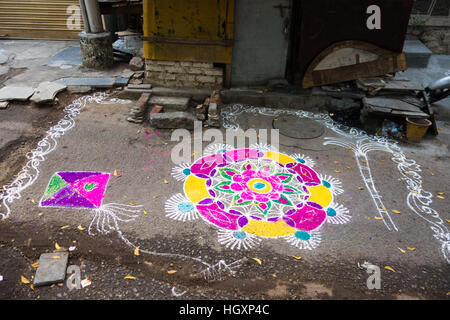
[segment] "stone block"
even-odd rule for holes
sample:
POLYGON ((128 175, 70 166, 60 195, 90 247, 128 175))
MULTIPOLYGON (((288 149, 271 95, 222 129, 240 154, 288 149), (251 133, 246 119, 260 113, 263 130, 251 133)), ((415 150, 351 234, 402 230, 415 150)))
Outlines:
POLYGON ((8 101, 12 100, 25 101, 34 94, 35 90, 31 87, 8 86, 7 86, 0 89, 0 101, 8 101))
POLYGON ((47 81, 40 83, 32 97, 30 99, 32 102, 37 103, 45 103, 53 101, 58 93, 66 89, 67 87, 66 85, 58 83, 47 81))
POLYGON ((78 34, 80 42, 80 47, 82 55, 82 62, 83 66, 90 68, 99 69, 107 69, 111 67, 114 63, 114 57, 113 53, 112 40, 110 32, 94 33, 87 33, 84 31, 78 34))
POLYGON ((188 108, 189 100, 191 99, 184 97, 179 97, 159 96, 152 96, 152 97, 149 102, 149 104, 160 105, 164 107, 164 109, 170 109, 179 111, 183 111, 187 109, 188 108))
POLYGON ((216 80, 214 76, 205 76, 201 75, 203 76, 198 76, 196 77, 196 81, 204 83, 208 83, 208 84, 212 83, 212 84, 216 83, 216 80))
POLYGON ((138 56, 134 57, 130 60, 129 65, 131 70, 136 71, 143 70, 144 68, 144 60, 140 57, 136 57, 138 56))
POLYGON ((179 128, 194 129, 194 122, 198 120, 193 114, 186 112, 168 112, 166 113, 158 113, 150 115, 149 120, 151 126, 154 127, 164 129, 174 129, 179 128))
POLYGON ((68 261, 68 252, 55 252, 53 253, 45 253, 40 255, 39 261, 39 265, 37 269, 33 283, 36 286, 42 286, 57 283, 63 282, 66 276, 66 272, 68 261))

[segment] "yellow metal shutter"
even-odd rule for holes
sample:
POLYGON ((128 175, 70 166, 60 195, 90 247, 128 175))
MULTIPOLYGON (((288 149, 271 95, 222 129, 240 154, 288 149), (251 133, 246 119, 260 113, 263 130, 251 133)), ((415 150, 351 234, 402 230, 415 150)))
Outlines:
POLYGON ((45 1, 39 0, 0 0, 0 38, 35 39, 56 39, 60 40, 77 39, 77 35, 83 28, 82 19, 78 11, 73 10, 76 5, 79 9, 79 2, 76 0, 49 0, 45 1), (72 15, 77 15, 79 20, 69 19, 72 15), (68 25, 67 20, 73 22, 68 25), (78 20, 81 24, 77 25, 78 20))

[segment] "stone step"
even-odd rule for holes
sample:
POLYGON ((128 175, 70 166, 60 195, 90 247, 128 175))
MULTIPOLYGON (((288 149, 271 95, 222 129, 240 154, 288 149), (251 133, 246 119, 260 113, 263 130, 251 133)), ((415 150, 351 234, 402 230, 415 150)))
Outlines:
POLYGON ((428 66, 429 60, 433 52, 425 46, 420 40, 416 39, 412 39, 410 40, 405 40, 403 51, 406 55, 407 63, 408 68, 425 68, 428 66))
POLYGON ((165 110, 180 111, 184 111, 188 109, 190 98, 184 97, 179 97, 157 96, 152 96, 149 101, 148 103, 151 105, 158 105, 162 106, 165 110))

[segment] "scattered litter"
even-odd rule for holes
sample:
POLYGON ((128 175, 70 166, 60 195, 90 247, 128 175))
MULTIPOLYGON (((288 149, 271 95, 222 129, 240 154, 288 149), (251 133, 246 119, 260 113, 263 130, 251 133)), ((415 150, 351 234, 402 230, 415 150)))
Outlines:
POLYGON ((68 250, 71 252, 75 250, 76 248, 76 246, 71 246, 71 248, 70 246, 68 250))
POLYGON ((91 285, 92 281, 87 279, 85 279, 81 281, 81 285, 83 289, 84 288, 91 285))
POLYGON ((258 263, 260 266, 262 263, 262 261, 260 259, 256 258, 251 258, 258 263))

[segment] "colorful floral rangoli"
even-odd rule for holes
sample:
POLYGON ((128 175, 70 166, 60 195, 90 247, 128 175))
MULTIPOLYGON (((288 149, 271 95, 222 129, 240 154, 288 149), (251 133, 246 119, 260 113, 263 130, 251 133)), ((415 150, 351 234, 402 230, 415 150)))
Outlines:
POLYGON ((348 210, 341 205, 337 205, 334 200, 335 195, 343 192, 337 179, 320 175, 313 170, 314 162, 308 157, 301 155, 290 156, 265 148, 231 149, 223 146, 216 148, 215 153, 208 154, 191 165, 183 165, 173 169, 173 176, 178 180, 184 180, 184 195, 178 194, 170 198, 166 203, 167 216, 175 220, 186 221, 202 218, 219 229, 219 242, 231 249, 251 248, 263 238, 284 238, 293 245, 301 249, 313 249, 321 242, 321 236, 319 230, 324 223, 341 224, 349 221, 348 210))

